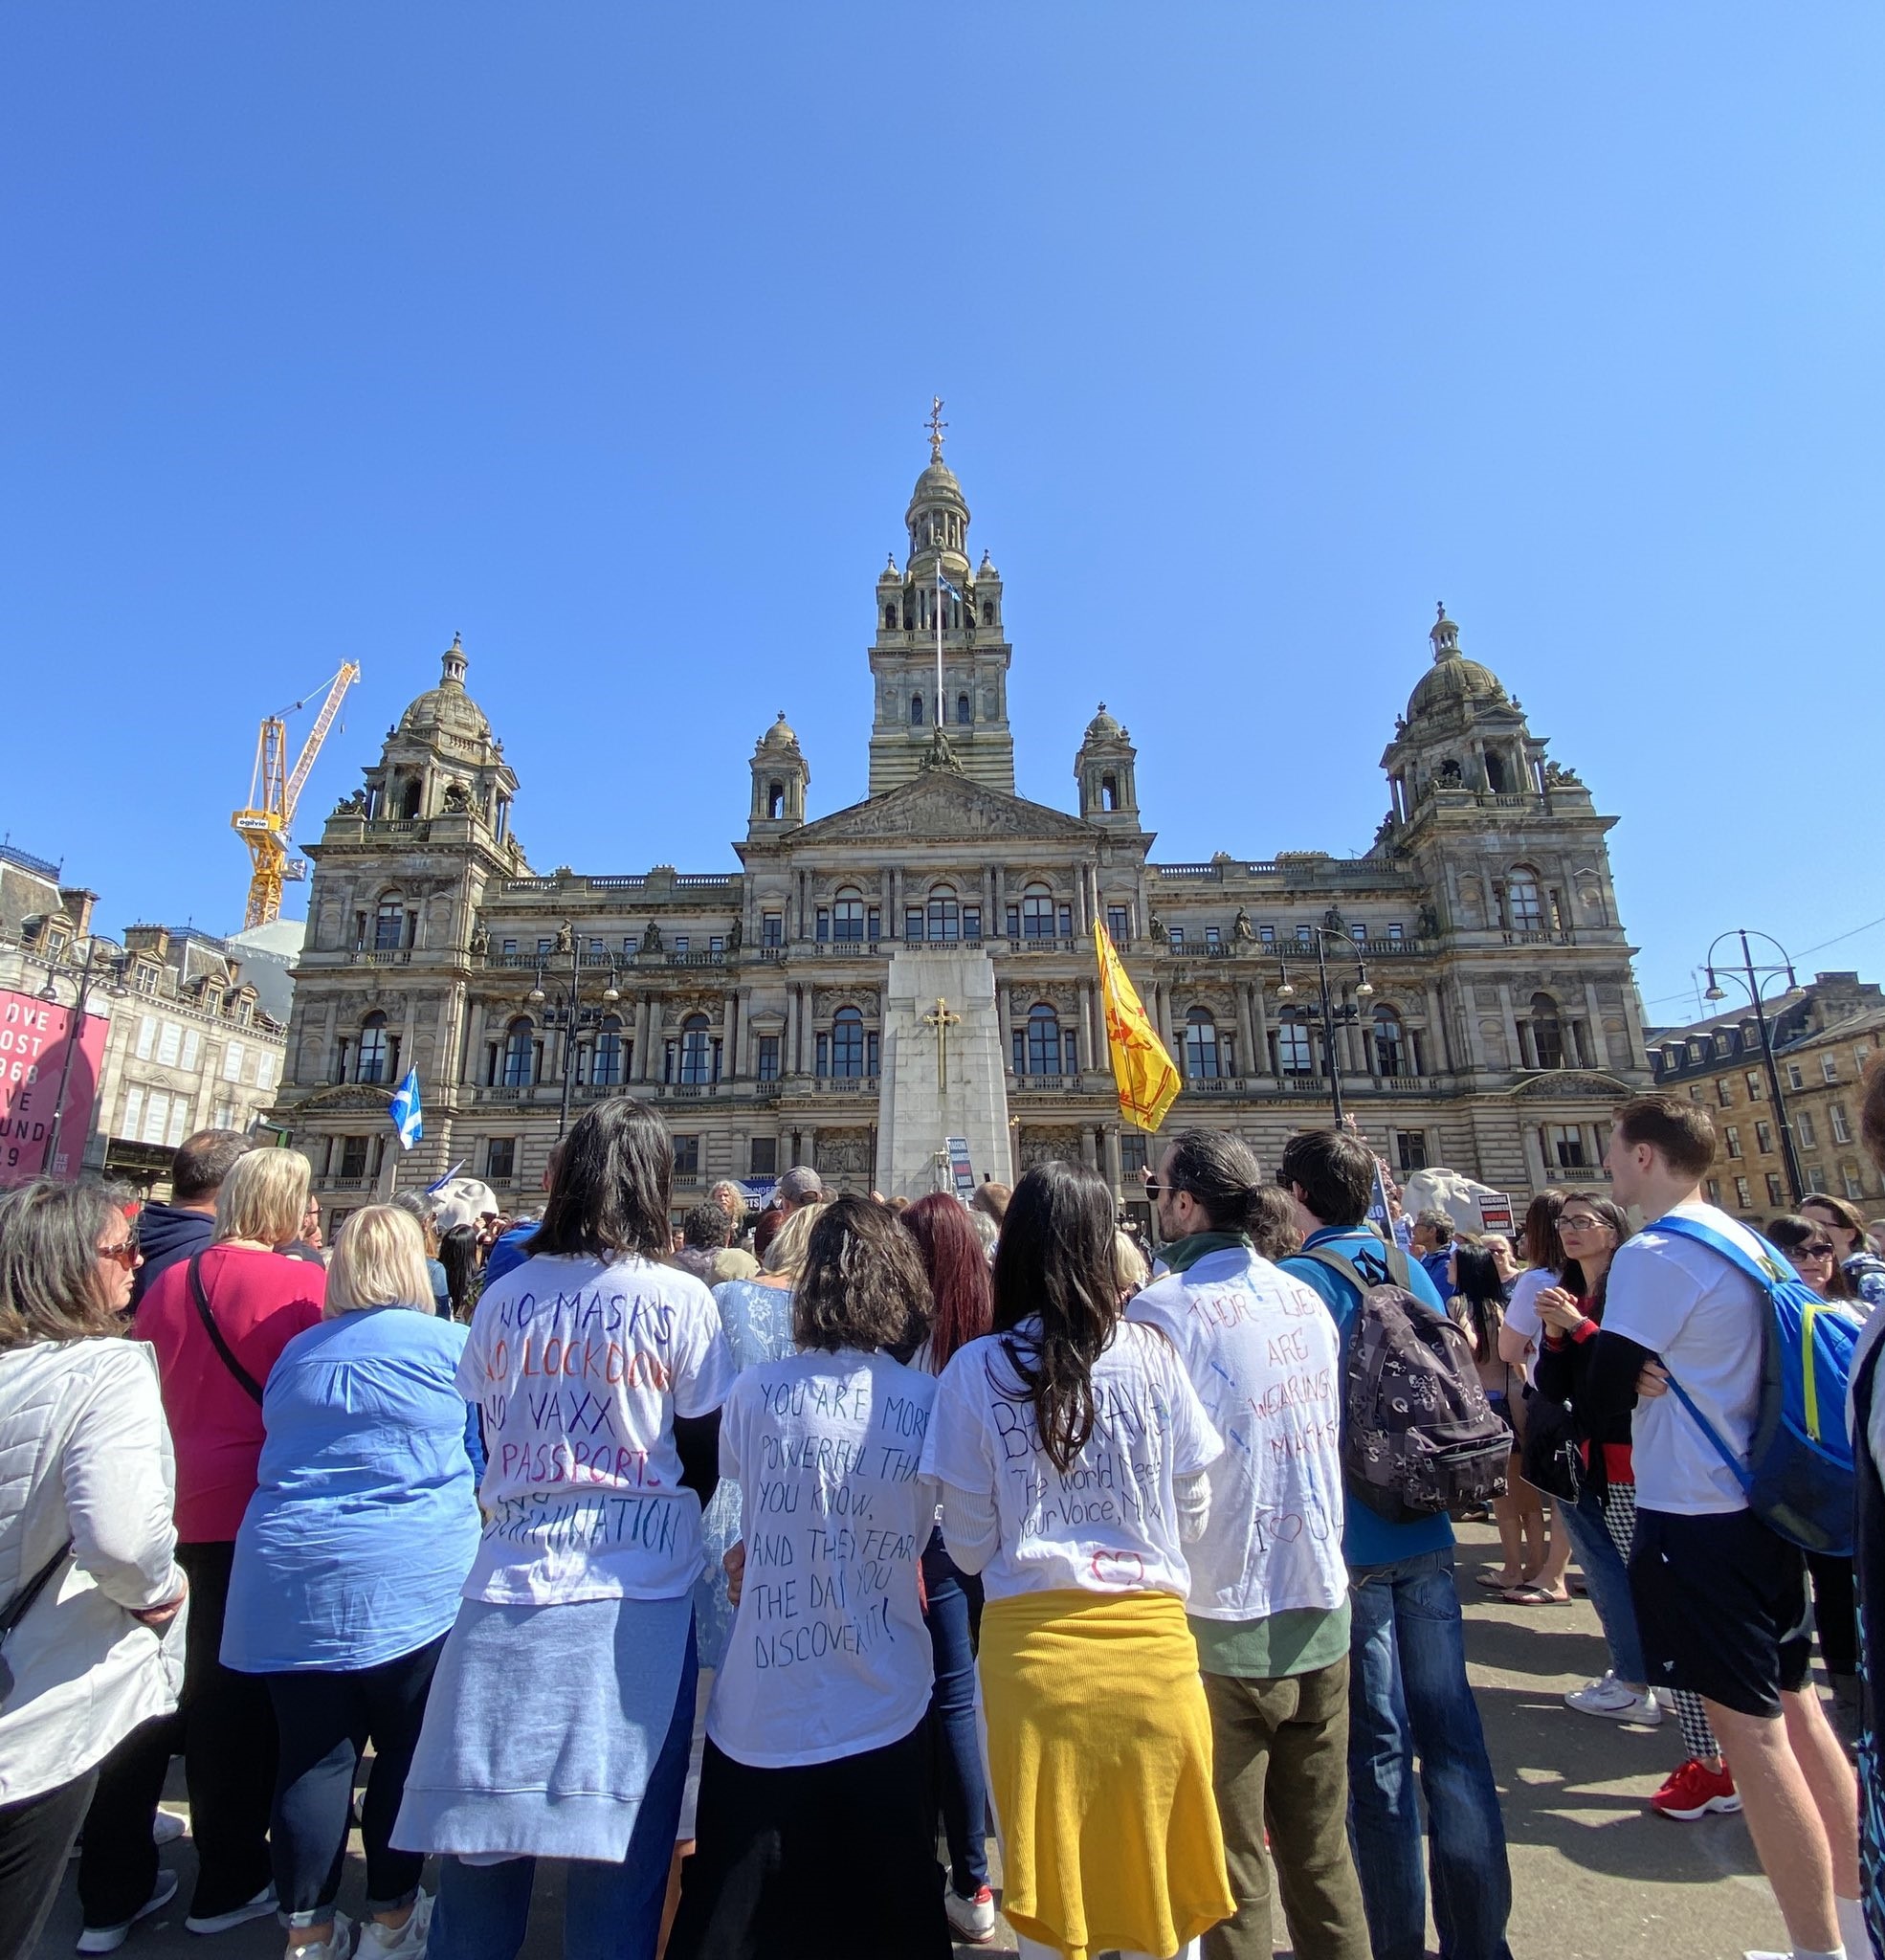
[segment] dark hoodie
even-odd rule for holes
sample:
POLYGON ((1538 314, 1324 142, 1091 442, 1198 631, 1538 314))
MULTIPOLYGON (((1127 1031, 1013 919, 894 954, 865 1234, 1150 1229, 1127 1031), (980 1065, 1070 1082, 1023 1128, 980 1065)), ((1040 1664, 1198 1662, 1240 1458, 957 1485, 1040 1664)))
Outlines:
POLYGON ((144 1260, 134 1276, 131 1305, 134 1310, 155 1279, 173 1264, 211 1246, 214 1229, 213 1214, 163 1203, 146 1204, 137 1221, 137 1239, 144 1260))

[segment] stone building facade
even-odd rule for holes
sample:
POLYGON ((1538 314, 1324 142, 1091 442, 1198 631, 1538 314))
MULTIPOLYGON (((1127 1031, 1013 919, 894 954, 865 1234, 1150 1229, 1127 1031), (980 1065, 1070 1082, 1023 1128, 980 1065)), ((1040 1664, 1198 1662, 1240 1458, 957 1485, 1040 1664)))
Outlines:
POLYGON ((1430 635, 1431 657, 1382 758, 1392 806, 1364 858, 1301 853, 1160 863, 1137 801, 1135 746, 1103 705, 1074 754, 1075 809, 1062 812, 1015 795, 1002 580, 989 555, 970 560, 966 499, 936 444, 904 513, 908 544, 875 584, 869 794, 849 809, 814 813, 809 762, 783 712, 757 742, 738 873, 536 871, 510 829, 518 785, 453 643, 437 685, 414 700, 318 841, 281 1107, 332 1211, 386 1184, 390 1086, 416 1064, 425 1095, 426 1137, 397 1175, 427 1182, 455 1163, 505 1192, 533 1193, 558 1128, 597 1098, 633 1093, 660 1105, 676 1136, 679 1202, 721 1176, 764 1178, 804 1162, 849 1188, 873 1182, 889 954, 908 944, 977 945, 992 957, 1016 1169, 1053 1155, 1095 1164, 1130 1202, 1146 1140, 1121 1125, 1103 1045, 1091 928, 1105 924, 1186 1079, 1172 1119, 1236 1128, 1272 1166, 1287 1135, 1330 1115, 1315 947, 1319 927, 1340 936, 1329 959, 1344 1099, 1372 1142, 1402 1168, 1445 1164, 1520 1194, 1551 1178, 1597 1176, 1609 1111, 1649 1078, 1639 1011, 1606 849, 1610 824, 1487 668, 1465 657, 1444 610, 1430 635))

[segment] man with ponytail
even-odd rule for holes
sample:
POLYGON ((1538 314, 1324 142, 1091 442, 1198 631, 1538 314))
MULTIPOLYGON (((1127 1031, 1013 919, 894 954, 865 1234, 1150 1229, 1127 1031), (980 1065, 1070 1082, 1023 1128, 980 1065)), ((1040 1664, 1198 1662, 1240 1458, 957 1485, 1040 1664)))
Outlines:
POLYGON ((1204 1533, 1186 1551, 1192 1581, 1187 1609, 1211 1717, 1215 1789, 1236 1913, 1204 1936, 1204 1960, 1266 1960, 1271 1951, 1270 1884, 1263 1840, 1267 1815, 1283 1909, 1297 1960, 1368 1960, 1368 1930, 1346 1832, 1349 1613, 1343 1558, 1338 1334, 1319 1297, 1256 1252, 1252 1237, 1265 1205, 1258 1165, 1247 1144, 1226 1132, 1188 1128, 1173 1137, 1146 1183, 1164 1245, 1164 1272, 1130 1303, 1127 1315, 1168 1336, 1227 1449, 1209 1469, 1210 1506, 1204 1533))

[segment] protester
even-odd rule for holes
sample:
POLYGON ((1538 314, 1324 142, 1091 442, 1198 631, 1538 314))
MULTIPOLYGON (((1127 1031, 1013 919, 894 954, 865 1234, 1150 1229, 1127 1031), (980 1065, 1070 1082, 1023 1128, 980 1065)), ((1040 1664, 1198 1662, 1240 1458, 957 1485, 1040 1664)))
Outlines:
POLYGON ((276 1249, 285 1256, 325 1265, 326 1254, 323 1248, 321 1207, 318 1197, 310 1192, 302 1211, 296 1236, 276 1249))
POLYGON ((1502 1570, 1475 1574, 1476 1583, 1512 1604, 1533 1606, 1567 1603, 1569 1592, 1556 1593, 1538 1582, 1547 1557, 1542 1497, 1521 1475, 1522 1412, 1518 1393, 1522 1378, 1499 1351, 1506 1296, 1493 1253, 1486 1245, 1456 1237, 1452 1243, 1447 1270, 1448 1312, 1462 1327, 1472 1345, 1477 1377, 1492 1408, 1514 1433, 1506 1492, 1493 1500, 1491 1509, 1500 1539, 1502 1570))
POLYGON ((136 1236, 143 1262, 132 1277, 130 1304, 134 1311, 155 1281, 178 1261, 209 1247, 213 1238, 217 1193, 232 1166, 252 1147, 246 1136, 230 1129, 205 1129, 188 1136, 172 1156, 169 1174, 171 1196, 168 1203, 153 1202, 144 1205, 137 1221, 136 1236))
POLYGON ((1341 1546, 1342 1520, 1338 1335, 1319 1298, 1253 1250, 1248 1228, 1266 1214, 1272 1194, 1247 1144, 1227 1132, 1188 1128, 1171 1138, 1148 1185, 1166 1271, 1129 1304, 1128 1317, 1157 1328, 1173 1343, 1213 1425, 1233 1443, 1211 1464, 1209 1522, 1186 1554, 1191 1582, 1188 1615, 1212 1721, 1214 1784, 1236 1913, 1204 1936, 1204 1960, 1268 1960, 1273 1949, 1269 1863, 1273 1858, 1295 1960, 1369 1960, 1368 1930, 1346 1829, 1350 1610, 1341 1546))
POLYGON ((932 1667, 918 1597, 917 1560, 933 1522, 934 1491, 915 1474, 935 1384, 892 1357, 927 1332, 929 1291, 918 1249, 886 1208, 852 1194, 822 1208, 791 1303, 798 1353, 747 1370, 729 1392, 719 1432, 721 1471, 742 1484, 743 1586, 732 1640, 714 1685, 699 1803, 699 1849, 688 1865, 669 1951, 674 1960, 730 1954, 946 1960, 952 1950, 937 1862, 927 1729, 932 1667), (842 1909, 832 1910, 832 1825, 843 1820, 842 1909))
POLYGON ((570 1130, 527 1262, 484 1288, 457 1376, 460 1392, 479 1399, 492 1456, 479 1491, 485 1527, 436 1676, 392 1841, 399 1850, 445 1853, 431 1932, 432 1960, 510 1960, 524 1939, 538 1858, 567 1859, 564 1951, 650 1960, 655 1947, 684 1781, 697 1688, 692 1590, 700 1569, 699 1503, 715 1482, 719 1413, 734 1372, 710 1293, 696 1280, 665 1264, 674 1153, 665 1125, 650 1104, 623 1097, 592 1106, 570 1130))
POLYGON ((149 1817, 135 1791, 97 1803, 102 1768, 138 1735, 162 1730, 179 1697, 186 1580, 175 1559, 172 1451, 148 1354, 117 1337, 140 1255, 122 1212, 101 1189, 39 1179, 0 1196, 0 1462, 10 1467, 0 1481, 0 1955, 33 1953, 75 1837, 89 1816, 98 1838, 80 1872, 81 1951, 114 1951, 135 1922, 164 1905, 176 1891, 176 1875, 159 1870, 149 1817))
POLYGON ((1541 1334, 1536 1301, 1544 1290, 1557 1285, 1565 1256, 1558 1225, 1566 1197, 1563 1190, 1549 1189, 1531 1198, 1520 1231, 1520 1249, 1527 1263, 1513 1282, 1506 1303, 1500 1336, 1500 1358, 1530 1375, 1541 1334))
MULTIPOLYGON (((1507 1960, 1511 1884, 1504 1828, 1479 1717, 1466 1673, 1463 1630, 1454 1580, 1453 1526, 1445 1515, 1392 1524, 1357 1500, 1344 1506, 1343 1550, 1351 1577, 1349 1753, 1351 1828, 1375 1960, 1419 1960, 1424 1953, 1427 1886, 1413 1778, 1417 1759, 1427 1814, 1434 1918, 1448 1960, 1507 1960)), ((1281 1265, 1322 1296, 1345 1348, 1365 1289, 1391 1281, 1437 1312, 1442 1304, 1425 1273, 1380 1240, 1365 1224, 1374 1178, 1373 1156, 1351 1135, 1333 1129, 1297 1133, 1284 1148, 1277 1180, 1294 1196, 1303 1232, 1302 1250, 1281 1265)))
POLYGON ((397 1193, 389 1202, 415 1221, 422 1235, 424 1260, 435 1316, 450 1320, 453 1313, 450 1281, 440 1256, 442 1239, 436 1216, 430 1201, 418 1192, 397 1193))
MULTIPOLYGON (((943 1901, 949 1923, 960 1937, 977 1945, 992 1937, 996 1921, 986 1838, 987 1786, 976 1717, 975 1651, 984 1604, 982 1578, 962 1570, 950 1557, 938 1525, 926 1532, 921 1563, 934 1682, 929 1710, 930 1740, 935 1755, 938 1802, 950 1859, 949 1886, 943 1901)), ((924 1266, 932 1300, 928 1336, 915 1357, 915 1366, 938 1377, 964 1346, 989 1333, 993 1322, 988 1266, 968 1211, 952 1195, 936 1192, 917 1201, 898 1214, 901 1227, 913 1236, 924 1266)))
POLYGON ((1189 1583, 1181 1540, 1195 1540, 1208 1520, 1209 1483, 1204 1473, 1223 1449, 1168 1340, 1119 1314, 1111 1192, 1094 1169, 1054 1159, 1027 1172, 1008 1205, 993 1273, 993 1333, 961 1348, 941 1376, 921 1467, 942 1485, 943 1541, 959 1569, 983 1575, 987 1594, 978 1663, 989 1778, 1002 1842, 1006 1910, 1025 1957, 1119 1948, 1127 1955, 1193 1955, 1198 1935, 1234 1911, 1210 1779, 1210 1722, 1184 1605, 1189 1583))
POLYGON ((1151 1277, 1151 1267, 1145 1254, 1131 1236, 1120 1227, 1114 1233, 1114 1258, 1120 1302, 1122 1305, 1142 1289, 1151 1277))
MULTIPOLYGON (((743 1242, 748 1237, 751 1209, 745 1190, 735 1180, 721 1178, 711 1187, 708 1194, 709 1200, 721 1208, 727 1216, 731 1230, 727 1243, 732 1248, 744 1250, 743 1242)), ((744 1277, 731 1274, 721 1277, 744 1277)))
POLYGON ((1451 1258, 1456 1232, 1451 1216, 1440 1209, 1426 1209, 1417 1214, 1411 1223, 1411 1252, 1444 1299, 1451 1285, 1451 1258))
MULTIPOLYGON (((535 1219, 526 1219, 507 1226, 488 1246, 485 1262, 486 1284, 513 1271, 528 1257, 540 1223, 535 1219)), ((566 1144, 560 1141, 552 1145, 546 1156, 542 1178, 542 1188, 546 1193, 552 1190, 566 1144)), ((664 1214, 661 1252, 666 1252, 666 1220, 664 1214)))
POLYGON ((477 1229, 469 1224, 455 1224, 440 1238, 438 1259, 445 1272, 450 1318, 468 1325, 485 1281, 477 1229))
POLYGON ((997 1182, 985 1175, 983 1182, 976 1187, 969 1201, 971 1209, 988 1217, 999 1233, 1011 1198, 1011 1189, 1008 1185, 997 1182))
POLYGON ((1616 1200, 1652 1221, 1612 1256, 1604 1323, 1596 1337, 1585 1391, 1589 1417, 1601 1423, 1634 1405, 1631 1445, 1638 1508, 1630 1577, 1651 1681, 1698 1692, 1733 1771, 1754 1842, 1797 1953, 1863 1952, 1853 1774, 1810 1686, 1805 1560, 1751 1512, 1740 1478, 1669 1386, 1673 1378, 1732 1453, 1747 1457, 1758 1404, 1767 1303, 1763 1289, 1720 1251, 1657 1224, 1671 1216, 1761 1258, 1759 1239, 1701 1196, 1700 1184, 1715 1160, 1716 1135, 1707 1111, 1685 1097, 1652 1093, 1619 1109, 1605 1160, 1616 1200))
POLYGON ((1873 1244, 1861 1213, 1849 1201, 1823 1192, 1808 1194, 1798 1206, 1799 1214, 1825 1228, 1849 1290, 1838 1296, 1856 1303, 1866 1314, 1885 1303, 1885 1261, 1873 1244))
POLYGON ((270 1371, 262 1411, 267 1432, 255 1488, 237 1538, 222 1642, 223 1664, 264 1682, 281 1742, 270 1830, 274 1873, 289 1960, 347 1960, 351 1923, 336 1910, 355 1774, 366 1741, 374 1755, 360 1812, 369 1917, 359 1928, 360 1956, 424 1954, 432 1902, 418 1887, 423 1860, 388 1842, 436 1662, 478 1541, 478 1518, 456 1372, 466 1330, 435 1315, 419 1223, 405 1209, 375 1204, 351 1214, 341 1229, 328 1267, 322 1323, 290 1341, 270 1371))
MULTIPOLYGON (((1871 1315, 1853 1354, 1850 1427, 1855 1445, 1855 1566, 1861 1637, 1861 1676, 1869 1683, 1878 1682, 1885 1656, 1878 1630, 1885 1627, 1885 1395, 1878 1391, 1879 1340, 1885 1336, 1885 1313, 1871 1315)), ((1885 1752, 1874 1693, 1864 1700, 1865 1724, 1859 1750, 1861 1868, 1864 1917, 1874 1955, 1885 1954, 1885 1752)), ((1885 1063, 1874 1063, 1868 1077, 1860 1118, 1861 1139, 1875 1169, 1885 1175, 1885 1063)))
POLYGON ((1277 1261, 1297 1250, 1302 1240, 1296 1207, 1289 1194, 1274 1184, 1265 1183, 1259 1186, 1251 1201, 1245 1229, 1254 1250, 1267 1259, 1277 1261))
POLYGON ((190 1583, 183 1746, 198 1872, 187 1926, 195 1932, 219 1932, 274 1910, 277 1904, 266 1839, 277 1770, 276 1725, 265 1685, 222 1664, 220 1653, 235 1538, 255 1485, 265 1433, 261 1406, 269 1372, 287 1343, 321 1318, 325 1271, 274 1251, 298 1229, 308 1188, 308 1160, 293 1149, 256 1149, 238 1157, 219 1190, 213 1246, 168 1269, 145 1296, 137 1315, 136 1335, 153 1346, 176 1458, 178 1556, 190 1583))
POLYGON ((773 1207, 787 1218, 794 1210, 806 1205, 826 1202, 828 1196, 818 1172, 809 1166, 795 1166, 785 1172, 779 1179, 774 1191, 773 1207))

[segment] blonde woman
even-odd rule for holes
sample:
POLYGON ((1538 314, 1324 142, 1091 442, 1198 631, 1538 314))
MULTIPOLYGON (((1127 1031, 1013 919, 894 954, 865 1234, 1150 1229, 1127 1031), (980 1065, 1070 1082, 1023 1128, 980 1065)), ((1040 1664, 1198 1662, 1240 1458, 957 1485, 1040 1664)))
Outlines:
POLYGON ((223 1931, 275 1908, 267 1838, 276 1770, 276 1728, 269 1698, 261 1682, 224 1667, 219 1658, 234 1544, 255 1482, 264 1437, 262 1391, 277 1356, 297 1334, 320 1322, 325 1280, 323 1267, 273 1250, 297 1236, 310 1186, 307 1160, 293 1149, 258 1149, 238 1157, 217 1193, 214 1237, 209 1248, 166 1269, 142 1298, 134 1331, 156 1351, 162 1395, 175 1450, 177 1554, 193 1595, 187 1638, 183 1747, 198 1870, 187 1927, 201 1934, 223 1931))
POLYGON ((333 1960, 349 1952, 348 1921, 335 1910, 352 1789, 365 1740, 375 1754, 360 1813, 369 1918, 360 1930, 360 1955, 423 1954, 432 1903, 418 1888, 423 1858, 389 1845, 432 1675, 480 1536, 474 1481, 464 1443, 466 1406, 455 1382, 468 1329, 433 1314, 422 1227, 405 1209, 376 1204, 350 1215, 339 1234, 327 1274, 323 1323, 292 1340, 271 1372, 262 1410, 267 1429, 258 1480, 237 1540, 222 1648, 224 1664, 264 1682, 281 1743, 272 1818, 272 1858, 289 1960, 333 1960))

